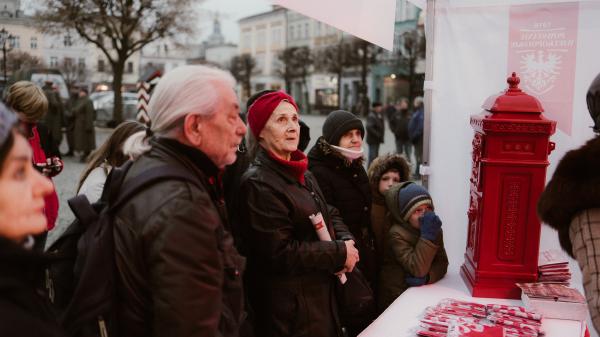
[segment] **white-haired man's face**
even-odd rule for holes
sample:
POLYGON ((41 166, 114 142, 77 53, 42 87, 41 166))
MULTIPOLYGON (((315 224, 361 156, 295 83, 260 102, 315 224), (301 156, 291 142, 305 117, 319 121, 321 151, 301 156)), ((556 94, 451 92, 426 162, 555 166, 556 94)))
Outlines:
POLYGON ((200 141, 197 147, 210 158, 217 167, 222 168, 235 162, 237 149, 243 138, 246 132, 246 127, 239 115, 240 110, 237 96, 233 89, 222 83, 215 83, 214 86, 218 93, 219 99, 213 115, 209 117, 201 117, 199 123, 200 141))

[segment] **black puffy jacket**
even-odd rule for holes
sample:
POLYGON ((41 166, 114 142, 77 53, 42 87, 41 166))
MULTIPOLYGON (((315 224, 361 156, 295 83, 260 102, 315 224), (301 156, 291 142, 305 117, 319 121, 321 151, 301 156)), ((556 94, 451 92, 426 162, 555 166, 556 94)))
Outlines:
POLYGON ((119 323, 121 335, 130 337, 141 336, 238 336, 240 324, 244 318, 242 284, 241 279, 245 261, 234 248, 232 236, 224 228, 226 216, 218 177, 219 171, 203 153, 173 140, 160 139, 152 142, 153 148, 134 162, 127 174, 125 182, 141 174, 150 168, 162 165, 173 165, 189 170, 202 184, 202 189, 188 181, 165 180, 152 185, 135 196, 118 211, 115 222, 115 256, 119 277, 117 282, 119 323))
POLYGON ((39 286, 42 282, 44 262, 42 258, 32 251, 28 251, 14 243, 4 238, 0 238, 0 336, 51 337, 66 336, 59 327, 57 320, 49 305, 39 294, 39 286))
POLYGON ((305 185, 301 183, 279 163, 274 160, 260 148, 255 159, 242 178, 241 193, 246 202, 241 206, 249 224, 245 232, 245 241, 248 246, 248 292, 252 306, 255 312, 256 336, 266 337, 279 336, 332 337, 341 335, 337 304, 334 292, 334 282, 339 282, 333 274, 343 268, 346 258, 346 249, 343 240, 353 239, 334 208, 327 205, 316 180, 309 171, 305 173, 305 185), (328 227, 335 235, 333 242, 321 242, 308 216, 321 212, 328 227))
POLYGON ((376 279, 377 271, 373 238, 371 227, 371 208, 372 200, 369 179, 360 159, 349 163, 321 137, 310 151, 308 156, 309 160, 309 168, 316 178, 327 202, 338 210, 343 220, 356 240, 356 245, 360 255, 360 269, 372 285, 377 284, 376 279))

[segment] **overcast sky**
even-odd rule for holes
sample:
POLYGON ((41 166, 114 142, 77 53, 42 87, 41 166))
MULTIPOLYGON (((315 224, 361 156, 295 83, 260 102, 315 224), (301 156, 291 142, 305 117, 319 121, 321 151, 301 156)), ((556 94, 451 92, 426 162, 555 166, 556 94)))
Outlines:
MULTIPOLYGON (((237 20, 244 17, 271 10, 271 3, 267 0, 206 0, 197 6, 198 10, 200 37, 199 41, 203 41, 212 31, 213 14, 219 11, 222 25, 222 31, 226 38, 227 42, 233 42, 237 44, 239 41, 239 30, 237 20)), ((28 14, 32 14, 36 6, 43 6, 44 0, 21 0, 22 7, 28 14)))
POLYGON ((237 19, 271 10, 271 3, 267 0, 207 0, 199 5, 199 12, 201 36, 200 41, 204 40, 212 31, 212 18, 215 12, 219 12, 221 20, 222 31, 227 41, 228 42, 239 43, 239 31, 237 19))

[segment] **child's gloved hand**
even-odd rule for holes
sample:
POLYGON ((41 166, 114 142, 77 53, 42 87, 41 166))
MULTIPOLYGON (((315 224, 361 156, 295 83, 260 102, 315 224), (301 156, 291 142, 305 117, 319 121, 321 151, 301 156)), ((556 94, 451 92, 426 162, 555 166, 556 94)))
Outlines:
POLYGON ((442 225, 442 221, 439 218, 435 213, 431 211, 432 212, 426 212, 419 220, 421 237, 428 240, 433 241, 436 239, 440 231, 442 225))
POLYGON ((425 277, 415 277, 409 274, 405 278, 405 282, 406 282, 408 286, 412 287, 421 286, 427 283, 427 276, 425 277))

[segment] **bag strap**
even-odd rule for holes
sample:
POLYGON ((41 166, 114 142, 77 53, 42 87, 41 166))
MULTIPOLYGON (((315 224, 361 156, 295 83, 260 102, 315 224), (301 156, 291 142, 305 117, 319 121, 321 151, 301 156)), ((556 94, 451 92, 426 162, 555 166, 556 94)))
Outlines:
POLYGON ((81 194, 76 196, 72 198, 67 201, 70 208, 76 217, 81 220, 83 224, 88 224, 94 221, 98 218, 98 212, 94 209, 85 195, 81 194))
POLYGON ((132 180, 127 182, 119 189, 118 195, 114 198, 115 202, 109 201, 110 210, 115 211, 125 202, 131 199, 136 194, 145 188, 160 181, 169 179, 187 181, 201 188, 202 188, 202 184, 199 179, 187 170, 181 168, 168 165, 164 165, 162 166, 154 167, 133 178, 132 180))

